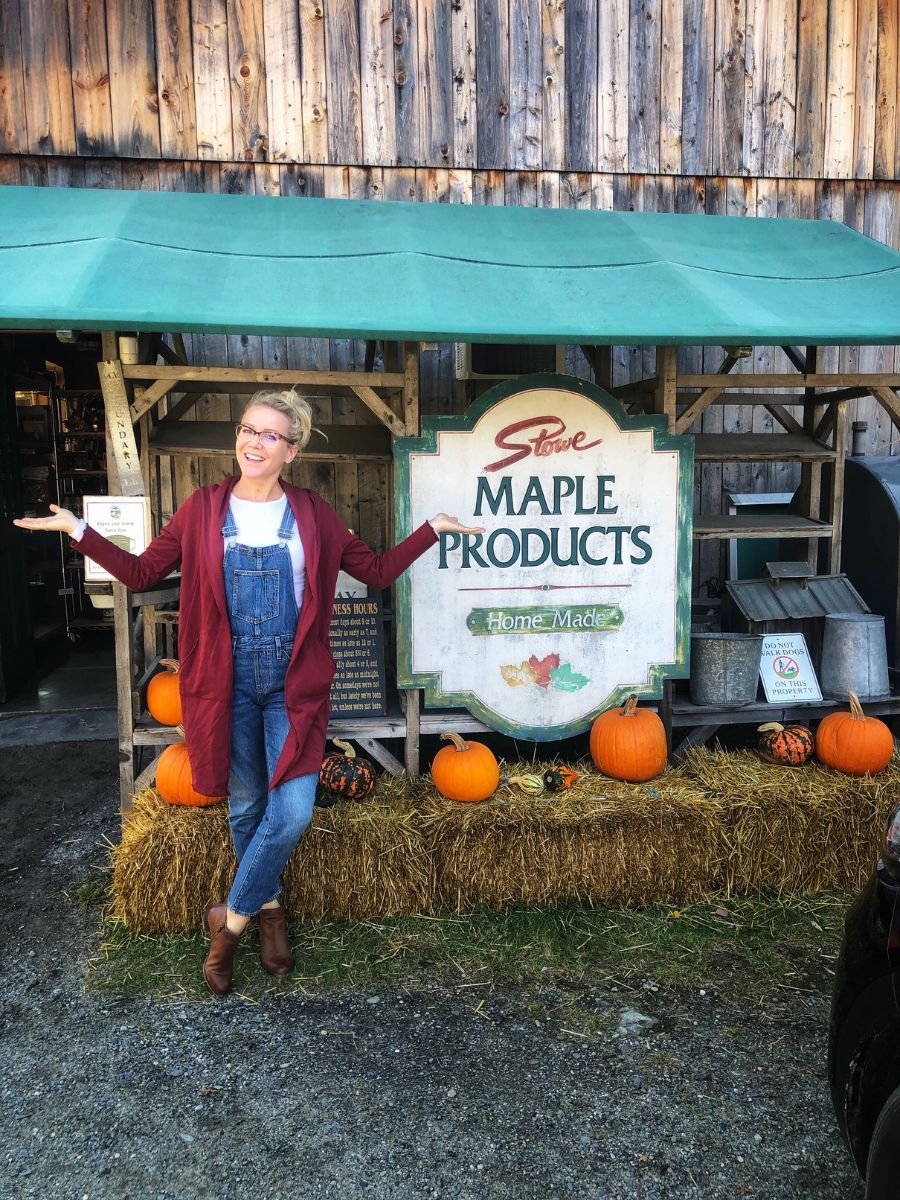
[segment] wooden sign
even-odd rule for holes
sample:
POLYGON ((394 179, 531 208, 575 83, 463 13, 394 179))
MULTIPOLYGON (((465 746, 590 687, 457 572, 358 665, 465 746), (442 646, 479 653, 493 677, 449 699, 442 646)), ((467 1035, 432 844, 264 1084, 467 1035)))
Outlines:
POLYGON ((775 704, 822 701, 822 693, 807 648, 804 635, 800 633, 768 635, 763 637, 760 674, 768 703, 775 704))
POLYGON ((437 547, 417 561, 398 584, 398 681, 401 687, 423 687, 427 706, 464 706, 493 728, 514 736, 551 741, 586 729, 598 713, 630 695, 660 696, 664 678, 688 675, 693 438, 671 436, 661 416, 629 417, 615 399, 592 385, 561 375, 534 375, 498 385, 462 416, 426 418, 422 437, 396 441, 395 503, 401 536, 440 510, 456 515, 464 525, 485 526, 484 534, 442 534, 437 547))
POLYGON ((380 591, 367 592, 366 587, 342 573, 338 580, 329 637, 330 645, 336 666, 331 692, 330 716, 352 717, 386 714, 386 700, 383 611, 380 591))

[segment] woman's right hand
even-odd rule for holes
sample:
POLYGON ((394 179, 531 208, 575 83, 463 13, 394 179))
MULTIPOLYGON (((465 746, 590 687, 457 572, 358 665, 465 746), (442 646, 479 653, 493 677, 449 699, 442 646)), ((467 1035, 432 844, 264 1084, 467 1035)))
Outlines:
POLYGON ((53 515, 48 517, 38 518, 24 518, 14 519, 13 524, 21 528, 28 530, 62 531, 71 535, 77 531, 79 524, 78 518, 69 510, 50 504, 50 509, 53 515))

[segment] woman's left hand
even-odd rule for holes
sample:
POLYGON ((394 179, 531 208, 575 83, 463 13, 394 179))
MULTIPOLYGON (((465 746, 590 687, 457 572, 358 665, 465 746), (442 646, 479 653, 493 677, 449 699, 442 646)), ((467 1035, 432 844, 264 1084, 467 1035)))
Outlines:
POLYGON ((428 520, 437 534, 448 533, 476 534, 484 532, 484 526, 471 527, 461 524, 456 516, 451 516, 445 513, 440 513, 428 520))

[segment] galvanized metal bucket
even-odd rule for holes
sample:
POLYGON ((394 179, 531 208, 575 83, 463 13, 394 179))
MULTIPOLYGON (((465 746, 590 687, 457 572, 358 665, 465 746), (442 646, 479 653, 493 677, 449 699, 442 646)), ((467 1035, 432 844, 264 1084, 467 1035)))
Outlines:
POLYGON ((823 696, 846 700, 848 691, 853 690, 862 699, 888 696, 890 689, 886 645, 884 617, 876 614, 846 613, 832 613, 825 618, 820 671, 823 696))
POLYGON ((690 693, 692 702, 697 705, 720 707, 738 707, 752 703, 756 698, 763 639, 761 635, 736 633, 698 633, 691 636, 691 660, 690 693))

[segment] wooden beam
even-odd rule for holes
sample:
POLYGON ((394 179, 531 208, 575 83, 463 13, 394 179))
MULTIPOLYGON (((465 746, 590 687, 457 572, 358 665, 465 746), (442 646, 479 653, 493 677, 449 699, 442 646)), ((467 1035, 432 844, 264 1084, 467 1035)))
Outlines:
POLYGON ((848 420, 847 401, 830 410, 834 413, 834 449, 836 453, 831 475, 831 517, 833 528, 833 534, 829 549, 829 570, 832 575, 840 573, 843 512, 848 420))
POLYGON ((712 404, 724 389, 719 387, 706 389, 677 419, 674 426, 674 432, 678 434, 684 433, 697 419, 707 407, 712 404))
POLYGON ((805 372, 807 369, 805 359, 799 352, 789 345, 782 345, 781 348, 785 355, 797 369, 800 372, 805 372))
POLYGON ((789 433, 796 434, 802 436, 806 434, 803 425, 794 418, 781 404, 773 402, 765 405, 766 409, 782 426, 789 433))
POLYGON ((130 407, 132 422, 136 423, 144 414, 148 412, 177 385, 177 380, 156 380, 148 387, 137 394, 134 402, 130 407))
POLYGON ((888 413, 896 426, 900 429, 900 399, 889 386, 880 386, 874 385, 870 387, 871 394, 878 400, 888 413))
POLYGON ((407 431, 403 421, 399 418, 390 406, 372 388, 359 386, 351 389, 354 393, 379 420, 383 424, 388 427, 395 436, 404 436, 407 431))
MULTIPOLYGON (((167 414, 158 422, 158 426, 166 426, 179 420, 186 413, 196 407, 202 393, 192 393, 184 393, 174 404, 170 404, 167 414)), ((181 390, 177 388, 173 390, 181 390)))
POLYGON ((419 415, 419 370, 418 343, 406 342, 403 346, 403 361, 404 371, 402 388, 403 394, 403 405, 404 423, 406 436, 414 437, 418 435, 420 430, 419 415))
MULTIPOLYGON (((794 374, 762 373, 744 373, 740 375, 716 374, 684 374, 679 377, 679 389, 687 389, 720 386, 727 389, 750 385, 766 388, 786 388, 865 387, 870 389, 874 386, 891 387, 900 387, 900 375, 855 372, 830 374, 820 373, 794 374)), ((829 396, 816 396, 817 401, 828 402, 829 396)))
POLYGON ((402 763, 376 739, 355 737, 353 740, 393 776, 400 776, 404 774, 405 769, 402 763))
POLYGON ((99 364, 100 383, 104 399, 108 445, 108 465, 116 479, 116 485, 119 494, 129 496, 144 496, 144 487, 125 382, 121 364, 117 359, 104 361, 99 364))
MULTIPOLYGON (((131 380, 172 379, 178 381, 207 381, 211 383, 244 382, 265 384, 302 385, 319 388, 349 388, 360 386, 401 390, 406 379, 403 374, 387 372, 329 371, 302 371, 214 366, 178 366, 135 364, 122 368, 125 378, 131 380)), ((221 391, 221 388, 211 387, 209 391, 221 391)))
POLYGON ((677 395, 677 379, 676 346, 664 345, 656 347, 657 371, 656 411, 663 414, 667 417, 670 432, 681 432, 678 426, 676 409, 677 395))
POLYGON ((812 436, 817 440, 825 442, 835 428, 836 414, 843 411, 843 404, 837 405, 828 405, 826 409, 814 431, 812 436))
MULTIPOLYGON (((187 365, 187 359, 183 352, 184 343, 181 339, 182 352, 181 354, 167 344, 161 336, 157 335, 152 338, 151 345, 153 351, 164 359, 169 365, 178 365, 182 364, 187 365)), ((182 335, 175 335, 179 337, 182 335)))
POLYGON ((405 751, 404 755, 406 771, 411 777, 416 778, 420 772, 420 693, 419 689, 406 689, 402 694, 404 698, 406 732, 405 739, 405 751))

